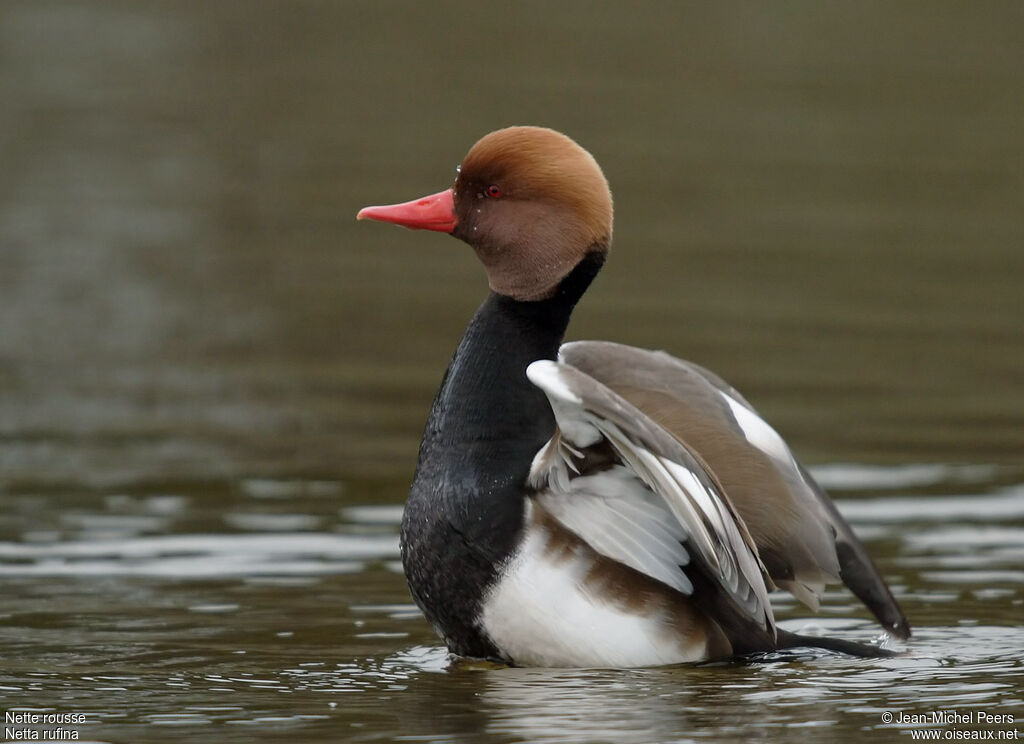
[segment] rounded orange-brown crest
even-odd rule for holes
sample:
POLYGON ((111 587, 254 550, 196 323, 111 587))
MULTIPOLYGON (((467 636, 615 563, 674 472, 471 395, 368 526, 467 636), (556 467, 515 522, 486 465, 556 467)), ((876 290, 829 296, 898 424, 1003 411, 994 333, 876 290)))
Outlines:
POLYGON ((611 239, 613 216, 612 198, 608 184, 594 157, 570 138, 549 128, 518 126, 497 130, 478 140, 463 160, 454 188, 458 226, 453 234, 472 245, 487 269, 490 284, 493 290, 525 301, 543 298, 591 251, 607 251, 611 239))

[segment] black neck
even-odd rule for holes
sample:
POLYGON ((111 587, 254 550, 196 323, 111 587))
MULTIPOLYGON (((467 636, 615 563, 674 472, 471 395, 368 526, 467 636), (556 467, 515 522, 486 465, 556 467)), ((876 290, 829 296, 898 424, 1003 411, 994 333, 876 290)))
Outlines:
POLYGON ((492 292, 474 316, 455 353, 436 398, 424 434, 417 469, 403 519, 402 534, 403 561, 414 598, 454 651, 469 655, 489 655, 489 650, 472 625, 480 595, 493 578, 497 566, 512 552, 520 537, 526 481, 534 455, 554 433, 555 422, 546 397, 526 378, 526 366, 539 359, 555 359, 575 305, 603 265, 604 251, 592 251, 558 286, 551 298, 526 303, 492 292))
POLYGON ((485 469, 487 480, 510 478, 521 486, 534 454, 554 433, 554 420, 545 396, 526 378, 526 367, 535 360, 556 358, 574 307, 602 266, 605 254, 596 252, 589 254, 558 286, 553 296, 539 301, 523 302, 492 292, 473 317, 452 359, 433 406, 420 451, 420 467, 435 457, 455 454, 460 466, 485 469))

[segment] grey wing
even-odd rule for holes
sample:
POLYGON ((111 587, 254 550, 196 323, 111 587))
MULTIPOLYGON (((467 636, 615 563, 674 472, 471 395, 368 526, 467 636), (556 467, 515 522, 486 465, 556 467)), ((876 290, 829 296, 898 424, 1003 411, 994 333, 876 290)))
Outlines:
POLYGON ((859 597, 890 633, 899 638, 910 637, 909 624, 885 582, 855 534, 820 487, 794 456, 781 437, 732 386, 706 369, 664 353, 609 342, 583 341, 562 345, 559 360, 587 373, 638 408, 698 455, 719 482, 750 533, 772 580, 813 609, 818 609, 818 596, 824 585, 842 581, 859 597))
POLYGON ((774 641, 775 625, 768 594, 771 585, 750 535, 706 467, 678 440, 627 401, 591 377, 573 367, 545 360, 531 364, 526 374, 548 396, 558 427, 555 436, 536 456, 529 476, 535 499, 550 514, 599 553, 654 578, 700 605, 733 637, 750 633, 774 641))

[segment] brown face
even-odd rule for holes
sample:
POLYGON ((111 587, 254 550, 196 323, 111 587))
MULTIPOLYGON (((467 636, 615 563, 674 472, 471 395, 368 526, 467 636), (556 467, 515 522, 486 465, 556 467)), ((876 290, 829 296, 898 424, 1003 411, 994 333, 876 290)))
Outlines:
POLYGON ((488 272, 490 286, 494 291, 522 300, 538 300, 550 295, 556 286, 589 251, 606 251, 610 243, 612 226, 612 201, 607 182, 592 156, 568 137, 549 129, 533 127, 513 127, 491 133, 480 140, 465 157, 453 189, 457 225, 452 234, 473 246, 488 272))
POLYGON ((607 251, 611 239, 613 210, 609 186, 594 158, 571 139, 553 130, 536 127, 512 127, 487 134, 466 155, 452 190, 398 205, 362 209, 358 218, 378 219, 416 228, 449 232, 472 246, 486 268, 491 289, 497 292, 526 302, 551 296, 559 282, 591 251, 607 251))

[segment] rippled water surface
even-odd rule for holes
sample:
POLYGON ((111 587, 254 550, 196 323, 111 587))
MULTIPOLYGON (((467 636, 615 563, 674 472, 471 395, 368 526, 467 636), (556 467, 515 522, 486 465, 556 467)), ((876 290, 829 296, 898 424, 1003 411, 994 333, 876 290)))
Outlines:
MULTIPOLYGON (((910 740, 917 733, 1014 736, 1024 727, 1024 349, 1024 18, 1018 5, 935 3, 923 9, 885 4, 532 4, 251 2, 177 3, 10 1, 0 11, 0 664, 4 737, 111 742, 387 741, 610 742, 910 740), (771 420, 837 500, 902 601, 916 632, 897 658, 873 661, 799 650, 728 663, 631 671, 518 669, 451 661, 409 598, 398 560, 397 527, 430 397, 486 283, 467 248, 443 237, 353 223, 358 206, 410 198, 445 187, 466 147, 488 130, 511 123, 544 123, 574 134, 602 162, 616 195, 616 241, 607 268, 579 308, 570 333, 663 348, 711 367, 735 384, 771 420)), ((776 610, 786 628, 874 641, 880 633, 849 594, 834 590, 817 616, 781 596, 776 610)))

